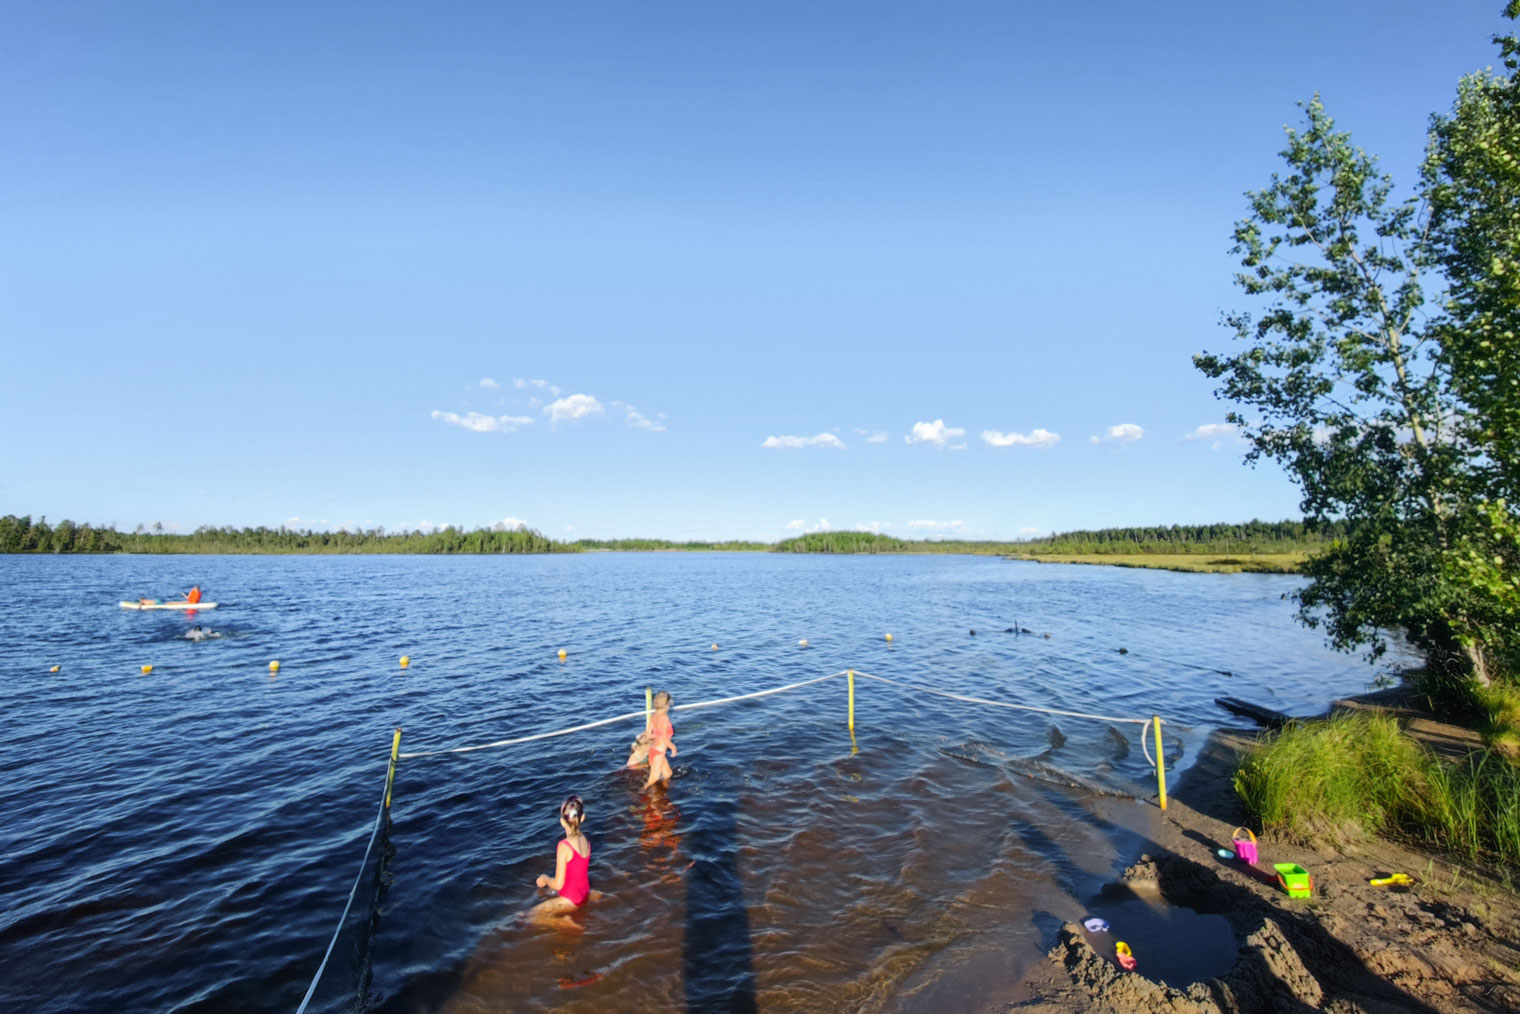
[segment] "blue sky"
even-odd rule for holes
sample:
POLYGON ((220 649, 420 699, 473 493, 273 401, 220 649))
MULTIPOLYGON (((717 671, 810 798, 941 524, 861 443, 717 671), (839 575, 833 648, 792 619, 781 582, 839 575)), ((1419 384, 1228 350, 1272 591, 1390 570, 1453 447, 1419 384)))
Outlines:
POLYGON ((1492 62, 1501 2, 1294 3, 757 3, 384 4, 7 3, 0 61, 0 512, 109 524, 474 527, 517 518, 555 537, 779 538, 800 529, 873 527, 893 535, 1004 538, 1076 527, 1297 517, 1297 491, 1274 466, 1245 469, 1223 413, 1189 356, 1230 342, 1219 313, 1252 305, 1231 286, 1230 226, 1272 171, 1296 102, 1320 90, 1331 113, 1405 185, 1413 181, 1430 112, 1449 110, 1459 75, 1492 62))

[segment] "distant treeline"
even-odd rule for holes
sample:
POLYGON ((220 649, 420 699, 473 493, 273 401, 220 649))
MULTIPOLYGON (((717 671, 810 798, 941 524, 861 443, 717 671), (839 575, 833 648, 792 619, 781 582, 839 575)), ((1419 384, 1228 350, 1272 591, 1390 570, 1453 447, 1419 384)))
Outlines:
POLYGON ((1178 525, 1080 530, 1054 534, 1022 544, 1016 552, 1038 555, 1113 554, 1178 554, 1307 553, 1319 550, 1347 534, 1347 524, 1342 521, 1327 521, 1311 527, 1303 521, 1268 522, 1255 520, 1241 524, 1178 525))
POLYGON ((551 539, 526 527, 513 530, 486 528, 467 531, 449 526, 436 531, 388 533, 384 530, 316 532, 279 528, 203 527, 188 535, 139 528, 130 534, 65 520, 51 527, 44 518, 32 523, 30 517, 0 516, 0 553, 291 554, 339 553, 474 554, 576 552, 577 547, 551 539))
POLYGON ((0 553, 183 553, 208 554, 357 553, 448 554, 542 553, 596 551, 765 551, 801 553, 928 553, 1065 555, 1166 553, 1230 554, 1314 552, 1347 533, 1343 522, 1329 522, 1313 528, 1295 521, 1143 527, 1072 531, 1025 541, 909 540, 866 532, 838 531, 810 533, 773 544, 741 540, 716 542, 637 539, 557 541, 531 529, 482 528, 468 531, 453 526, 430 532, 343 531, 316 532, 279 528, 202 527, 187 535, 140 527, 129 533, 65 520, 52 527, 42 518, 0 516, 0 553))

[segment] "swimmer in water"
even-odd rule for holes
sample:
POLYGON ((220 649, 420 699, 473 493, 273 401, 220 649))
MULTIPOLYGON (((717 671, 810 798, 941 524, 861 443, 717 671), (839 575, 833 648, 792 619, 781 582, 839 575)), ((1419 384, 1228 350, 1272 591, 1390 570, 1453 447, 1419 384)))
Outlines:
POLYGON ((556 896, 539 903, 528 913, 532 922, 578 933, 584 929, 578 923, 565 917, 585 905, 588 899, 597 900, 601 894, 590 890, 588 872, 591 844, 580 828, 585 816, 584 804, 578 795, 570 795, 560 807, 560 823, 565 835, 556 845, 556 871, 554 876, 539 875, 535 882, 538 889, 554 892, 556 896))
POLYGON ((653 696, 653 711, 648 721, 646 732, 650 738, 648 749, 649 774, 644 787, 649 788, 658 782, 668 784, 672 774, 671 767, 666 757, 666 750, 672 756, 676 755, 677 749, 673 740, 674 730, 668 714, 673 700, 668 692, 662 691, 653 696))
POLYGON ((215 636, 212 631, 196 625, 184 636, 188 639, 194 641, 200 641, 215 636))

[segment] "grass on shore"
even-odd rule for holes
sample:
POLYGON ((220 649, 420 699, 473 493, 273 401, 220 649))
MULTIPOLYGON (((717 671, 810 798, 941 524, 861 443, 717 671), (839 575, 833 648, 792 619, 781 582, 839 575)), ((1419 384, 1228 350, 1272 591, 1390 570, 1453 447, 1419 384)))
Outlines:
POLYGON ((1018 559, 1050 563, 1086 564, 1161 569, 1188 572, 1217 573, 1238 573, 1242 572, 1287 574, 1300 572, 1308 553, 1268 553, 1233 556, 1219 555, 1146 553, 1120 554, 1038 554, 1020 553, 1018 559))
POLYGON ((1409 840, 1466 860, 1489 859, 1520 866, 1520 769, 1498 750, 1480 750, 1453 764, 1439 759, 1403 732, 1395 719, 1383 715, 1351 714, 1292 726, 1266 737, 1235 773, 1235 786, 1241 800, 1265 830, 1292 839, 1326 838, 1334 841, 1356 831, 1409 840))

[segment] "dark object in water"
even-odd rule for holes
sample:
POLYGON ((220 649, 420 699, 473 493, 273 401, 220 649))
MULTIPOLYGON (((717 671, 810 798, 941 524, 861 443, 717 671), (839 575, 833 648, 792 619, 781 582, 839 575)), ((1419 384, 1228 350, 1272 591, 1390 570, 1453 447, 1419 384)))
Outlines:
POLYGON ((1118 653, 1122 655, 1124 654, 1128 654, 1128 649, 1124 647, 1117 648, 1118 653))
POLYGON ((1017 633, 1016 629, 1012 627, 1004 629, 1003 633, 1017 633))
MULTIPOLYGON (((1028 634, 1033 635, 1035 632, 1028 628, 1019 628, 1019 632, 1023 634, 1028 634)), ((1048 633, 1046 636, 1049 637, 1048 633)))
POLYGON ((972 628, 969 632, 970 636, 976 636, 976 631, 972 628))
POLYGON ((1050 632, 1046 632, 1042 635, 1045 639, 1049 639, 1051 636, 1050 632))
POLYGON ((1294 720, 1291 716, 1232 697, 1221 697, 1214 700, 1217 705, 1235 714, 1249 718, 1261 725, 1271 729, 1280 728, 1294 720))

